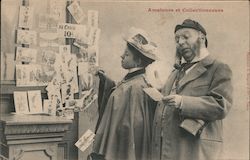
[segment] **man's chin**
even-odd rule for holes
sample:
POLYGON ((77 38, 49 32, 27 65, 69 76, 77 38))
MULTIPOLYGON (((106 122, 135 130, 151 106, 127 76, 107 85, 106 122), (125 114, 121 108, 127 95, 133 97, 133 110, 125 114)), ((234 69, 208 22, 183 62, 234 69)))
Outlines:
POLYGON ((186 52, 182 54, 182 57, 188 62, 193 61, 191 60, 195 57, 192 52, 186 52))

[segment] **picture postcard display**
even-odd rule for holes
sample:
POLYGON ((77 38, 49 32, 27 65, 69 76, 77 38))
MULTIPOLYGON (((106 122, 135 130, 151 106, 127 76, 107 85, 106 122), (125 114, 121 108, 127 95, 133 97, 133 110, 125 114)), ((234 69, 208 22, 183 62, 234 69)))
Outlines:
POLYGON ((46 86, 47 94, 47 99, 42 99, 41 92, 37 90, 33 91, 15 92, 15 97, 16 113, 34 114, 45 113, 54 116, 63 116, 69 119, 74 119, 74 112, 86 110, 97 99, 97 95, 92 88, 94 84, 93 79, 92 68, 98 66, 98 43, 101 31, 98 27, 98 17, 99 12, 95 10, 90 10, 84 11, 77 1, 73 1, 69 4, 55 0, 49 0, 49 13, 38 14, 38 23, 34 23, 34 10, 33 6, 20 6, 18 27, 16 34, 16 53, 15 57, 16 77, 16 87, 46 86), (77 24, 67 23, 62 18, 65 13, 65 7, 77 24), (73 39, 73 45, 80 49, 78 53, 71 53, 71 45, 65 45, 65 39, 73 39), (78 99, 73 98, 75 93, 80 93, 78 99), (37 24, 38 29, 33 28, 32 24, 37 24))

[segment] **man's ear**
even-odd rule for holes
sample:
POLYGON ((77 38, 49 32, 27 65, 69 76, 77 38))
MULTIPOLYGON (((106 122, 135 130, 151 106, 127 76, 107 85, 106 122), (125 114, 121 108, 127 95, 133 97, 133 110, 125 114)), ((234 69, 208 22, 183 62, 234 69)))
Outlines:
POLYGON ((205 45, 206 37, 203 33, 199 32, 199 37, 203 45, 204 43, 205 45))
POLYGON ((199 32, 199 38, 203 40, 202 41, 206 42, 205 41, 206 37, 203 33, 199 32))

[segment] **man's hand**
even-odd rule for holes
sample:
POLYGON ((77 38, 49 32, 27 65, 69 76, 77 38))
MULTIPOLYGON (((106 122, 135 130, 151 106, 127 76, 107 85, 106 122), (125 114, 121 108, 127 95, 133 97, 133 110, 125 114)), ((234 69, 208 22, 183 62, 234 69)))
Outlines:
POLYGON ((182 99, 182 96, 178 95, 168 95, 170 96, 166 96, 162 98, 164 104, 172 107, 179 108, 180 108, 182 99))

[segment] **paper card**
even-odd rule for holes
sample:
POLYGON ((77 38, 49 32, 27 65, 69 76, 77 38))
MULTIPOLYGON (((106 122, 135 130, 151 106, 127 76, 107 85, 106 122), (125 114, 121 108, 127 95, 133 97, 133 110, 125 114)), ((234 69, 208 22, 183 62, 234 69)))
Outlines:
POLYGON ((17 64, 16 67, 16 85, 21 87, 22 86, 43 86, 47 84, 44 80, 43 82, 43 71, 41 65, 32 64, 26 65, 21 65, 17 64))
POLYGON ((51 99, 50 101, 49 99, 48 113, 49 115, 56 116, 56 99, 51 99))
POLYGON ((52 65, 55 64, 57 56, 57 53, 52 50, 47 49, 43 49, 41 50, 42 60, 42 64, 52 65))
POLYGON ((37 50, 35 49, 27 48, 17 47, 16 52, 16 63, 19 64, 32 64, 36 63, 37 55, 37 50))
POLYGON ((93 131, 92 133, 92 131, 88 129, 75 144, 80 150, 84 152, 92 143, 94 140, 95 135, 93 131))
POLYGON ((17 44, 21 44, 36 45, 37 43, 37 33, 36 31, 26 30, 17 30, 17 44))
POLYGON ((50 14, 39 14, 39 28, 50 29, 56 29, 58 24, 58 20, 59 22, 58 16, 50 14))
POLYGON ((89 108, 94 102, 98 97, 97 94, 93 93, 90 95, 91 96, 86 97, 84 101, 84 105, 83 110, 85 110, 89 108))
POLYGON ((98 66, 99 62, 99 51, 98 46, 94 45, 95 46, 90 46, 88 49, 88 56, 90 57, 88 57, 90 65, 98 66))
POLYGON ((49 107, 50 103, 50 100, 46 99, 44 99, 43 102, 43 111, 44 113, 48 113, 48 110, 50 106, 49 107))
POLYGON ((82 48, 87 48, 88 44, 88 37, 85 35, 84 37, 76 38, 73 44, 77 47, 81 49, 82 48))
POLYGON ((84 75, 88 74, 89 65, 88 62, 79 62, 78 65, 78 75, 84 75))
POLYGON ((28 65, 16 65, 16 84, 17 86, 21 86, 36 85, 36 83, 32 84, 34 83, 32 83, 34 79, 35 82, 36 77, 35 79, 36 75, 36 72, 30 72, 30 73, 29 75, 28 68, 29 68, 28 65))
POLYGON ((48 97, 52 97, 52 95, 60 95, 60 82, 57 81, 57 78, 53 77, 52 81, 48 83, 47 87, 45 88, 48 93, 48 97))
POLYGON ((58 38, 58 34, 53 32, 43 32, 39 34, 39 46, 42 47, 58 47, 59 45, 58 38))
POLYGON ((72 119, 74 119, 74 110, 72 109, 65 109, 62 111, 63 117, 64 117, 68 119, 74 120, 72 119))
POLYGON ((53 41, 41 39, 39 41, 39 46, 42 47, 58 47, 60 45, 57 41, 53 41))
POLYGON ((39 82, 47 84, 52 81, 53 78, 56 74, 56 70, 54 66, 52 65, 41 65, 41 72, 38 78, 38 80, 39 82))
POLYGON ((87 24, 88 22, 88 27, 91 28, 91 27, 96 28, 98 28, 98 11, 94 10, 88 10, 88 20, 87 24))
POLYGON ((89 73, 84 73, 86 74, 80 74, 79 77, 79 84, 81 87, 80 86, 81 90, 82 91, 83 91, 91 89, 93 86, 93 75, 89 73))
POLYGON ((14 80, 15 70, 15 55, 16 54, 12 53, 1 52, 1 80, 14 80))
POLYGON ((155 88, 149 87, 151 88, 144 88, 143 91, 148 95, 155 101, 161 101, 163 97, 163 95, 155 88))
POLYGON ((90 46, 94 46, 94 45, 98 46, 98 42, 100 37, 101 30, 98 28, 90 28, 88 36, 88 43, 90 46))
POLYGON ((83 11, 77 1, 74 1, 74 2, 70 4, 67 8, 75 20, 78 24, 81 23, 82 20, 86 17, 84 13, 83 12, 83 11))
POLYGON ((15 110, 17 114, 24 114, 29 112, 28 100, 27 93, 26 91, 15 91, 13 92, 14 96, 15 110))
POLYGON ((71 84, 62 84, 61 87, 61 93, 62 99, 62 103, 65 103, 66 100, 69 100, 74 99, 74 94, 72 90, 71 84))
POLYGON ((78 62, 88 62, 88 58, 89 58, 88 53, 88 49, 87 45, 85 49, 85 47, 81 47, 79 51, 78 58, 78 62))
POLYGON ((64 21, 65 17, 65 0, 50 0, 49 3, 49 10, 50 8, 49 12, 51 15, 55 15, 61 22, 64 21))
POLYGON ((29 103, 30 113, 43 113, 42 105, 41 90, 36 90, 32 91, 28 91, 28 99, 29 103))
POLYGON ((62 55, 68 54, 69 56, 71 53, 71 45, 60 45, 59 48, 59 53, 62 55))
POLYGON ((32 28, 33 20, 33 7, 24 6, 20 6, 19 17, 19 27, 22 28, 32 28))
POLYGON ((81 111, 85 110, 90 107, 97 98, 97 94, 95 93, 93 89, 88 89, 90 90, 86 90, 81 93, 82 98, 80 99, 82 102, 82 106, 80 108, 81 111))
POLYGON ((84 25, 73 24, 67 23, 61 23, 59 24, 58 25, 57 31, 59 36, 59 37, 68 38, 78 38, 85 37, 86 35, 86 26, 84 25))
POLYGON ((65 76, 67 83, 71 83, 71 85, 73 93, 77 93, 78 91, 78 82, 77 71, 77 67, 76 56, 71 54, 72 55, 66 55, 65 60, 66 58, 66 64, 63 69, 65 73, 65 76))
POLYGON ((46 40, 51 40, 49 41, 56 40, 58 39, 58 34, 53 32, 42 32, 40 33, 39 34, 39 38, 46 40))

